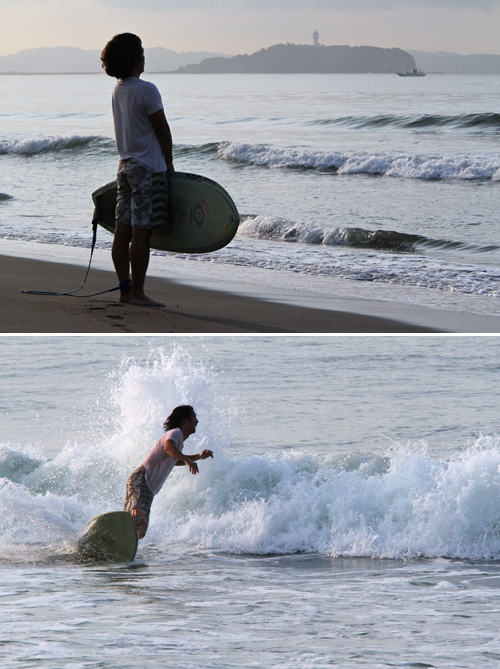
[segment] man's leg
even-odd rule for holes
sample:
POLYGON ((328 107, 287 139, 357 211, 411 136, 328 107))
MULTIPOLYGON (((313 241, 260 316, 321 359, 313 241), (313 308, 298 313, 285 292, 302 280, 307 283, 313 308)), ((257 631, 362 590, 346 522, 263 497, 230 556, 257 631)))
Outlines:
POLYGON ((132 289, 129 303, 141 306, 151 306, 164 307, 165 304, 153 300, 145 295, 144 290, 144 283, 149 262, 150 250, 150 241, 153 230, 134 227, 132 230, 132 240, 130 244, 129 255, 132 274, 132 289))
MULTIPOLYGON (((115 227, 112 249, 112 258, 117 276, 120 283, 130 280, 130 268, 129 247, 132 236, 132 229, 131 225, 120 225, 115 227)), ((129 303, 131 299, 131 290, 121 290, 120 298, 120 302, 129 303)))
POLYGON ((148 528, 149 522, 149 514, 147 511, 139 509, 132 509, 130 512, 134 520, 138 536, 138 539, 142 539, 146 534, 148 528))
POLYGON ((130 513, 133 518, 137 531, 139 539, 142 539, 146 534, 149 523, 149 516, 151 504, 154 496, 150 491, 145 480, 145 468, 141 466, 133 472, 127 480, 126 489, 126 495, 123 510, 130 513))

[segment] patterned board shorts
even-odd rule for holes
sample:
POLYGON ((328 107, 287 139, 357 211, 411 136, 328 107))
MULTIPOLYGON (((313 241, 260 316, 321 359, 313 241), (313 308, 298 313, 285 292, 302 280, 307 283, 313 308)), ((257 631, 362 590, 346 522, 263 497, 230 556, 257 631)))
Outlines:
POLYGON ((150 490, 146 483, 145 474, 146 472, 145 467, 141 466, 132 473, 127 481, 126 490, 126 497, 124 507, 124 511, 130 512, 133 510, 137 509, 145 511, 149 514, 154 495, 150 490))
POLYGON ((168 189, 167 172, 151 173, 136 161, 132 160, 120 160, 117 176, 118 189, 116 211, 116 226, 129 225, 136 228, 149 229, 160 226, 168 227, 168 189))

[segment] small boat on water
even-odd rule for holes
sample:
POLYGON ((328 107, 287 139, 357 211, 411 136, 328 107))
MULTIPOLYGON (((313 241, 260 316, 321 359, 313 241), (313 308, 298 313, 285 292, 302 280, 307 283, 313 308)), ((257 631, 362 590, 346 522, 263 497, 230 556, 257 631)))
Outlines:
POLYGON ((407 72, 405 73, 396 73, 401 77, 423 77, 427 74, 420 70, 416 69, 411 69, 413 70, 407 70, 407 72))

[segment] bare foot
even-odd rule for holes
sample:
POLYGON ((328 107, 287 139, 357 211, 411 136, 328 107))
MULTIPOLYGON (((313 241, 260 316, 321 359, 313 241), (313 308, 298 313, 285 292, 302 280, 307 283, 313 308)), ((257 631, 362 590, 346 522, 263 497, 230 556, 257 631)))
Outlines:
POLYGON ((119 302, 124 303, 130 303, 131 301, 131 291, 127 291, 120 294, 119 302))
POLYGON ((137 306, 160 307, 165 307, 166 305, 164 303, 158 302, 150 298, 145 295, 137 297, 138 296, 131 296, 129 302, 129 303, 137 306))

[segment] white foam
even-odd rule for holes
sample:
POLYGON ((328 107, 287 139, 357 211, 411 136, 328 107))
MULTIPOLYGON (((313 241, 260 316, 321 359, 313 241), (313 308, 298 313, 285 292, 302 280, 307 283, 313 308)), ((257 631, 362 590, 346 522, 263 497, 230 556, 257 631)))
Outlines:
POLYGON ((312 149, 284 148, 275 148, 267 146, 241 144, 233 142, 222 142, 219 147, 219 156, 225 160, 273 168, 295 168, 325 170, 334 170, 340 174, 372 174, 415 179, 461 179, 465 180, 482 179, 500 180, 500 155, 447 155, 439 156, 402 153, 335 151, 325 152, 312 149))
POLYGON ((344 237, 340 230, 321 226, 312 222, 296 222, 279 217, 267 216, 256 216, 243 220, 240 224, 238 230, 239 235, 246 237, 276 241, 294 241, 312 244, 340 244, 344 242, 344 237))
POLYGON ((62 136, 56 135, 17 135, 0 135, 0 155, 16 154, 27 155, 33 155, 45 152, 51 152, 79 148, 86 146, 97 140, 103 140, 94 136, 83 136, 75 134, 70 134, 62 136))
POLYGON ((456 456, 450 463, 444 463, 410 446, 396 448, 388 455, 389 463, 387 470, 366 476, 361 467, 365 455, 354 469, 327 466, 322 460, 300 452, 288 453, 281 456, 252 456, 236 459, 220 455, 198 478, 178 477, 158 502, 152 528, 152 537, 157 541, 176 540, 235 553, 279 554, 300 551, 333 555, 391 558, 420 557, 498 558, 500 554, 500 508, 498 504, 500 450, 496 442, 488 448, 478 446, 456 456), (170 515, 169 523, 163 520, 168 508, 170 515))

